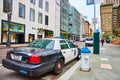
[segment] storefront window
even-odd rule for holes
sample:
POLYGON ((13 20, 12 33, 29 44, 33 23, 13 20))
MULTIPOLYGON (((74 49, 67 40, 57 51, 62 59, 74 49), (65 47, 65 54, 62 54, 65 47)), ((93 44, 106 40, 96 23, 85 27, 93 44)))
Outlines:
MULTIPOLYGON (((10 23, 10 31, 19 32, 24 32, 24 25, 22 25, 14 23, 10 23)), ((3 31, 7 31, 8 29, 8 22, 7 21, 3 21, 3 31)))
MULTIPOLYGON (((25 32, 24 31, 25 25, 14 23, 11 22, 10 25, 10 42, 13 43, 24 43, 24 37, 25 33, 24 35, 25 32)), ((2 43, 6 43, 8 39, 8 31, 7 33, 8 29, 8 22, 6 21, 2 21, 2 43)))

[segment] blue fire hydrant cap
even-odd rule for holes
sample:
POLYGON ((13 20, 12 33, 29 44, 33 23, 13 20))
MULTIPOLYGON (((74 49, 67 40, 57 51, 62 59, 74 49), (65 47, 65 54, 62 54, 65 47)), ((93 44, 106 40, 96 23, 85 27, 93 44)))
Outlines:
POLYGON ((91 53, 91 52, 87 47, 83 47, 81 50, 81 53, 91 53))

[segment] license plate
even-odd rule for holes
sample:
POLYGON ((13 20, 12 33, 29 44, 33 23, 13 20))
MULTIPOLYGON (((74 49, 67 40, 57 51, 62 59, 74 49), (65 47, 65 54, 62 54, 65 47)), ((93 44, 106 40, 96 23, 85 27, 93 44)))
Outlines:
POLYGON ((24 74, 28 74, 28 72, 24 70, 19 70, 20 72, 24 74))
POLYGON ((23 56, 12 54, 11 53, 11 57, 13 60, 20 61, 21 61, 22 57, 23 56))

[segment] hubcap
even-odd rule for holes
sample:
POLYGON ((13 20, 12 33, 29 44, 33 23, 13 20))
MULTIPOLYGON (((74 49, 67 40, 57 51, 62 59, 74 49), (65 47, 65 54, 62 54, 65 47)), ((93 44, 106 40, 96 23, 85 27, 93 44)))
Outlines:
POLYGON ((62 66, 60 61, 59 63, 58 61, 57 68, 59 70, 60 70, 62 66))

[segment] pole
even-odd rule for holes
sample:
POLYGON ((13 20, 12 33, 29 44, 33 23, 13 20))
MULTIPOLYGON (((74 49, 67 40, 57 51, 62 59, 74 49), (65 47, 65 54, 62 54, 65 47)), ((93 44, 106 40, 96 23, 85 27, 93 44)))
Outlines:
POLYGON ((8 14, 8 37, 6 47, 8 47, 9 49, 10 45, 10 28, 11 16, 11 12, 8 12, 7 16, 8 14))
MULTIPOLYGON (((94 20, 96 17, 96 3, 94 1, 94 20)), ((96 23, 94 23, 94 34, 96 30, 96 23)))
POLYGON ((99 32, 96 32, 96 25, 97 23, 96 18, 97 20, 96 15, 96 2, 94 2, 94 22, 95 20, 94 25, 94 42, 93 46, 94 44, 93 49, 93 53, 95 54, 99 54, 99 32))

